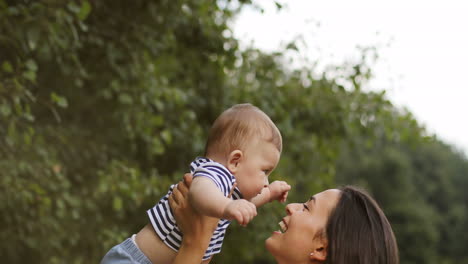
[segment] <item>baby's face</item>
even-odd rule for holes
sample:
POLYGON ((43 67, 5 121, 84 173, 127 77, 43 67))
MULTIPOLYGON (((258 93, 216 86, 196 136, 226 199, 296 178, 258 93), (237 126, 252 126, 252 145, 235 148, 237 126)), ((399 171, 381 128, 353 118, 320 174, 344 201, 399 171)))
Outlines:
POLYGON ((237 181, 238 187, 245 199, 249 200, 261 193, 262 189, 268 185, 268 177, 270 174, 276 167, 279 161, 280 153, 274 144, 261 139, 262 140, 255 140, 249 144, 244 152, 244 156, 235 175, 237 181))

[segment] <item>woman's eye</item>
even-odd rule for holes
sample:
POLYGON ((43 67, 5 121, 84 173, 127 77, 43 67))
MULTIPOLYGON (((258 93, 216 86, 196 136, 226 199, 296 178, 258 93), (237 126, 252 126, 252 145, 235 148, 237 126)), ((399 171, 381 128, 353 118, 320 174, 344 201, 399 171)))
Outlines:
POLYGON ((269 174, 270 170, 264 170, 262 171, 266 174, 269 174))
POLYGON ((304 208, 303 210, 305 210, 309 211, 309 207, 305 204, 303 204, 304 208))

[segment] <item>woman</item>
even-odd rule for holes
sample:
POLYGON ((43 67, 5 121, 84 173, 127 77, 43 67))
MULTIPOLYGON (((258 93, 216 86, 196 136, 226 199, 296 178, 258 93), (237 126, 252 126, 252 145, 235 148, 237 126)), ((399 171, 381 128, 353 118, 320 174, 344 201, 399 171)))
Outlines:
MULTIPOLYGON (((274 232, 266 241, 266 248, 274 257, 278 264, 322 263, 337 264, 399 264, 397 244, 389 222, 378 205, 368 194, 354 187, 346 187, 339 189, 332 189, 324 191, 313 196, 306 202, 302 204, 290 204, 286 206, 287 216, 280 221, 280 230, 274 232)), ((194 263, 199 264, 216 224, 216 219, 198 215, 188 204, 186 195, 191 181, 190 175, 185 175, 185 184, 179 184, 170 199, 170 203, 179 224, 185 235, 181 247, 174 264, 187 264, 194 263)))

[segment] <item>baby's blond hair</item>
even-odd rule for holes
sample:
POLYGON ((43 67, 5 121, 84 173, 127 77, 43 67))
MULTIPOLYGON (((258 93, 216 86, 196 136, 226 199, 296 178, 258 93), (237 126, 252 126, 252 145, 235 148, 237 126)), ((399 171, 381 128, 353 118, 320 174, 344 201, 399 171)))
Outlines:
POLYGON ((205 156, 221 154, 226 156, 232 151, 238 149, 244 151, 248 143, 257 138, 273 143, 280 153, 282 150, 282 138, 279 130, 269 117, 260 109, 250 104, 237 104, 226 110, 217 118, 211 127, 205 150, 205 156))

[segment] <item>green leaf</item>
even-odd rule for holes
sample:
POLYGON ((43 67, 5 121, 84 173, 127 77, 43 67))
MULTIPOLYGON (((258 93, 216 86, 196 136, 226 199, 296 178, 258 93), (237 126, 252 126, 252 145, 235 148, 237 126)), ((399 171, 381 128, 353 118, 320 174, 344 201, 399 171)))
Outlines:
POLYGON ((133 103, 133 100, 131 96, 127 94, 123 93, 119 95, 119 100, 122 104, 126 104, 129 105, 133 103))
POLYGON ((12 73, 13 72, 13 68, 10 62, 9 61, 5 61, 2 63, 2 67, 4 71, 8 73, 12 73))
POLYGON ((163 154, 165 150, 164 146, 161 141, 157 138, 155 136, 152 141, 152 149, 153 153, 158 155, 163 154))
POLYGON ((1 105, 0 106, 0 112, 3 116, 8 117, 11 113, 11 108, 8 104, 4 103, 1 105))
POLYGON ((122 205, 123 203, 121 198, 119 197, 114 197, 113 202, 113 206, 114 210, 119 211, 122 209, 122 205))
POLYGON ((84 1, 82 4, 81 8, 78 14, 78 18, 82 21, 83 21, 87 18, 91 11, 91 6, 88 1, 84 1))
POLYGON ((277 10, 281 10, 283 7, 284 6, 280 3, 276 1, 275 2, 275 3, 277 10))
POLYGON ((60 107, 64 108, 68 107, 68 103, 66 98, 62 96, 58 95, 54 92, 52 92, 51 95, 51 100, 55 103, 60 107))
POLYGON ((79 13, 81 9, 77 4, 73 2, 69 2, 67 6, 70 11, 74 13, 78 13, 77 14, 79 13))
POLYGON ((38 68, 38 67, 35 61, 31 59, 28 59, 25 64, 27 69, 31 71, 32 71, 36 72, 38 68))
POLYGON ((36 73, 33 71, 27 71, 23 73, 23 77, 28 80, 34 82, 36 81, 36 73))
POLYGON ((168 130, 163 130, 160 134, 162 138, 167 144, 171 144, 172 140, 172 135, 170 131, 168 130))
POLYGON ((31 122, 32 122, 36 119, 35 118, 32 114, 28 113, 24 113, 23 116, 25 119, 31 122))

